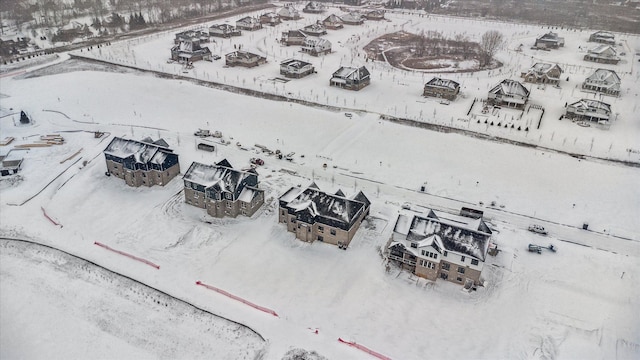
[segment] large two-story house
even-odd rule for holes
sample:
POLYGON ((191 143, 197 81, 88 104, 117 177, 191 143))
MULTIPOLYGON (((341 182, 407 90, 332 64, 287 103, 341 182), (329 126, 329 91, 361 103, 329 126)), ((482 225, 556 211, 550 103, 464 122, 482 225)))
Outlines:
POLYGON ((434 77, 430 81, 425 84, 423 92, 423 96, 428 97, 444 98, 452 101, 456 99, 460 89, 460 84, 452 80, 434 77))
POLYGON ((611 45, 615 45, 615 37, 612 33, 603 31, 598 31, 590 35, 589 40, 590 42, 594 42, 611 45))
POLYGON ((564 116, 573 120, 591 122, 606 126, 610 124, 611 116, 612 112, 611 105, 598 100, 586 99, 583 99, 567 105, 564 116))
POLYGON ((178 155, 173 152, 165 141, 161 139, 154 141, 148 138, 140 141, 125 139, 118 137, 114 137, 104 151, 107 168, 106 174, 110 176, 112 175, 125 180, 126 184, 133 187, 159 185, 163 186, 180 173, 180 167, 178 159, 178 155))
POLYGON ((563 37, 559 37, 557 33, 553 32, 550 32, 537 37, 534 46, 541 49, 556 49, 564 46, 565 42, 563 37))
POLYGON ((609 64, 617 64, 620 60, 615 49, 609 45, 602 44, 592 49, 588 50, 588 53, 584 57, 585 62, 586 61, 609 64))
POLYGON ((267 61, 266 57, 261 56, 257 54, 252 53, 240 50, 225 54, 225 64, 232 67, 235 66, 250 67, 254 67, 266 63, 267 61))
POLYGON ((292 187, 279 198, 279 222, 286 224, 288 231, 295 233, 297 239, 307 242, 321 241, 335 245, 346 250, 363 220, 369 213, 370 201, 361 191, 350 197, 345 197, 341 190, 334 195, 322 191, 313 183, 306 188, 298 187, 292 187))
POLYGON ((261 29, 262 29, 263 26, 261 22, 257 18, 253 17, 247 16, 236 21, 236 28, 242 30, 251 31, 255 31, 261 29))
POLYGON ((586 78, 582 85, 582 89, 589 90, 599 92, 609 95, 615 96, 619 96, 621 88, 621 80, 615 71, 604 69, 597 69, 593 74, 586 78))
POLYGON ((215 217, 237 217, 238 215, 251 216, 264 204, 264 190, 258 188, 258 174, 252 169, 246 171, 233 169, 230 163, 225 159, 213 165, 209 165, 193 162, 183 177, 185 199, 186 203, 206 210, 209 215, 215 217))
POLYGON ((468 217, 431 210, 425 213, 418 214, 410 212, 400 214, 396 222, 387 250, 389 260, 394 262, 418 276, 434 281, 439 278, 470 287, 482 284, 481 275, 487 257, 492 232, 480 216, 468 217))
POLYGON ((195 41, 182 41, 181 43, 171 48, 171 58, 176 61, 182 62, 186 62, 191 63, 202 60, 210 60, 212 56, 211 52, 209 48, 205 46, 201 46, 199 42, 195 41))
POLYGON ((318 56, 327 54, 331 53, 332 49, 332 45, 330 41, 326 39, 313 36, 309 36, 304 39, 302 46, 302 52, 304 52, 314 56, 318 56))
POLYGON ((315 72, 314 66, 310 63, 301 60, 293 59, 288 59, 281 62, 280 67, 280 74, 285 76, 289 78, 301 78, 315 72))
POLYGON ((359 90, 369 85, 370 83, 370 74, 367 68, 363 66, 358 68, 352 67, 341 67, 336 71, 332 74, 332 78, 330 80, 330 86, 333 86, 351 90, 359 90))
POLYGON ((519 82, 514 80, 506 79, 491 89, 488 93, 487 102, 492 105, 498 105, 520 109, 523 109, 528 99, 530 91, 519 82))
POLYGON ((563 72, 559 65, 548 63, 540 62, 535 64, 529 69, 521 73, 521 77, 523 78, 525 82, 545 84, 558 84, 560 80, 560 77, 563 72))
POLYGON ((216 37, 228 38, 234 36, 241 36, 241 31, 237 29, 233 26, 229 24, 216 24, 209 27, 209 35, 216 37))

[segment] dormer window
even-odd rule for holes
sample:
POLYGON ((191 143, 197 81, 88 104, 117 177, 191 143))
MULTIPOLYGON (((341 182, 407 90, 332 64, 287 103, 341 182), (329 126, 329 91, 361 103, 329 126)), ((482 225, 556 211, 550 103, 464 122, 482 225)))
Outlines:
POLYGON ((410 244, 411 248, 418 248, 418 244, 414 242, 413 242, 410 244))

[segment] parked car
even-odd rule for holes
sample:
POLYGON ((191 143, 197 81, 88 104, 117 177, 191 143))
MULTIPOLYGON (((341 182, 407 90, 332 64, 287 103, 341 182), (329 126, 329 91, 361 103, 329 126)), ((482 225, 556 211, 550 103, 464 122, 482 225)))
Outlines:
POLYGON ((533 244, 529 244, 528 247, 528 251, 531 252, 538 252, 536 253, 541 254, 542 250, 542 247, 538 245, 533 244))
POLYGON ((529 231, 540 234, 545 235, 549 234, 548 233, 544 227, 536 224, 533 224, 528 227, 528 229, 529 231))
POLYGON ((264 165, 264 161, 262 159, 258 158, 251 158, 250 161, 251 164, 258 165, 264 165))
POLYGON ((218 60, 221 59, 221 56, 217 55, 212 55, 212 59, 214 60, 218 60))

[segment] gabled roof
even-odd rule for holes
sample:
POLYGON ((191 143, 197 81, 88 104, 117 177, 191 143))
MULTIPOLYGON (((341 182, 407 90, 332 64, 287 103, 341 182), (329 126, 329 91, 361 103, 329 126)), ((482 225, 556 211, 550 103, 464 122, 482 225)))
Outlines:
POLYGON ((611 88, 620 87, 620 83, 621 81, 619 77, 616 72, 611 70, 605 69, 597 69, 594 73, 585 79, 585 83, 596 83, 601 86, 605 86, 611 88))
POLYGON ((312 36, 307 36, 304 40, 304 46, 307 47, 327 48, 331 48, 331 42, 328 40, 323 38, 312 36))
POLYGON ((360 13, 354 12, 350 12, 350 13, 340 16, 340 19, 344 22, 359 22, 363 21, 363 17, 360 13))
POLYGON ((104 153, 121 159, 132 157, 138 163, 148 163, 163 164, 168 154, 172 153, 172 149, 152 143, 114 137, 107 147, 105 148, 104 153))
POLYGON ((203 186, 206 188, 214 188, 220 191, 232 193, 236 193, 236 192, 244 179, 250 176, 256 176, 252 173, 234 169, 230 166, 224 166, 230 164, 225 160, 213 165, 208 165, 196 162, 193 162, 183 177, 183 179, 203 186))
POLYGON ((586 99, 582 99, 569 105, 570 106, 582 110, 586 112, 596 112, 599 110, 603 110, 607 113, 611 113, 611 105, 598 100, 586 99))
POLYGON ((489 92, 495 94, 499 94, 508 96, 527 97, 529 96, 529 90, 519 82, 514 80, 509 79, 505 79, 500 83, 490 90, 489 92))
POLYGON ((615 36, 612 33, 603 31, 597 31, 591 35, 592 37, 597 38, 604 39, 608 39, 613 40, 615 36))
POLYGON ((342 19, 336 15, 334 14, 332 14, 323 20, 323 22, 336 23, 342 23, 342 19))
POLYGON ((549 32, 549 33, 544 34, 537 38, 540 40, 553 41, 560 41, 564 39, 560 37, 559 37, 557 33, 553 32, 549 32))
MULTIPOLYGON (((284 205, 291 213, 295 213, 297 218, 304 222, 311 223, 317 222, 347 230, 353 225, 362 212, 366 210, 369 206, 362 201, 324 192, 311 185, 305 189, 294 187, 281 196, 279 200, 282 206, 284 205)), ((361 197, 366 198, 363 193, 361 197)))
POLYGON ((289 17, 295 17, 299 16, 299 11, 295 8, 292 6, 286 6, 284 7, 278 11, 278 13, 280 16, 289 17))
POLYGON ((251 24, 255 24, 259 23, 258 19, 257 19, 253 17, 248 16, 243 18, 242 18, 236 21, 237 24, 239 22, 251 24))
POLYGON ((562 69, 557 64, 553 64, 549 63, 539 62, 540 63, 535 63, 531 68, 534 72, 539 73, 547 73, 554 69, 559 69, 562 73, 562 69))
POLYGON ((363 66, 358 68, 352 67, 341 67, 335 72, 331 75, 335 78, 349 79, 354 80, 361 80, 371 76, 367 68, 363 66))
POLYGON ((426 84, 435 87, 445 88, 453 90, 458 89, 460 85, 456 82, 452 80, 434 77, 426 84))
POLYGON ((588 50, 588 53, 594 55, 598 55, 610 57, 615 57, 616 55, 616 50, 611 46, 609 45, 604 44, 596 46, 592 49, 588 50))
POLYGON ((239 58, 250 59, 261 58, 261 56, 259 55, 248 52, 242 50, 238 50, 227 54, 225 55, 227 59, 239 58))
POLYGON ((470 256, 483 261, 485 260, 492 232, 481 218, 475 219, 431 210, 426 214, 413 215, 409 214, 401 214, 398 219, 394 228, 394 232, 406 236, 407 241, 418 243, 418 247, 425 246, 430 246, 434 243, 445 250, 452 251, 470 256))

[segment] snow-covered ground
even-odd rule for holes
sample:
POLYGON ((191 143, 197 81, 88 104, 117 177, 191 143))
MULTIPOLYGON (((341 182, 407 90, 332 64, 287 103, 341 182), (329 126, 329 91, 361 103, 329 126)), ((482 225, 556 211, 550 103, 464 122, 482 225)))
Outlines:
MULTIPOLYGON (((379 120, 377 107, 394 107, 398 91, 387 91, 380 82, 356 94, 328 88, 320 76, 286 83, 327 97, 344 96, 373 112, 356 112, 351 119, 339 112, 259 99, 131 71, 113 72, 67 60, 40 77, 23 76, 2 78, 0 136, 17 138, 10 146, 33 142, 39 135, 61 133, 66 144, 27 150, 20 177, 1 178, 0 187, 0 235, 26 238, 64 250, 218 315, 246 324, 266 339, 265 344, 250 335, 243 341, 229 333, 229 328, 203 314, 185 319, 185 305, 120 277, 49 250, 6 242, 0 248, 0 332, 0 357, 130 357, 225 358, 218 351, 230 354, 227 358, 258 357, 281 360, 292 348, 315 351, 329 359, 368 359, 370 355, 338 342, 338 338, 357 342, 394 359, 453 358, 502 358, 631 359, 640 357, 640 291, 637 286, 640 269, 640 171, 635 168, 453 134, 427 131, 379 120), (165 187, 131 188, 118 179, 107 177, 102 151, 113 136, 164 138, 179 155, 183 173, 193 161, 211 163, 226 158, 236 167, 244 167, 256 153, 255 143, 295 154, 293 163, 264 156, 266 164, 258 169, 267 204, 253 218, 215 219, 184 203, 180 177, 165 187), (379 251, 388 240, 401 204, 407 202, 416 210, 424 206, 454 211, 465 205, 482 203, 501 253, 490 259, 483 273, 487 285, 468 295, 449 282, 429 282, 393 268, 387 273, 379 251), (291 186, 308 184, 313 178, 323 190, 352 192, 361 188, 373 202, 371 213, 346 251, 322 243, 302 244, 277 221, 277 197, 291 186), (198 127, 221 131, 231 144, 212 153, 196 150, 194 132, 198 127), (276 311, 277 318, 194 284, 199 280, 276 311), (96 241, 154 262, 159 270, 93 245, 96 241), (527 243, 554 244, 560 251, 540 254, 526 252, 527 243), (525 230, 532 221, 544 224, 551 233, 545 238, 525 230), (31 341, 49 329, 52 321, 67 331, 31 341), (19 110, 26 110, 34 120, 33 125, 19 125, 19 110), (229 340, 211 339, 215 332, 228 335, 229 340), (57 227, 44 217, 43 211, 62 225, 57 227), (103 138, 92 137, 95 130, 107 132, 103 138), (426 193, 415 191, 426 182, 426 193), (585 221, 593 232, 580 229, 585 221), (161 343, 175 340, 175 348, 161 343), (82 263, 87 272, 76 269, 82 263)), ((571 132, 597 132, 597 143, 608 136, 631 142, 633 125, 629 121, 626 138, 616 122, 609 132, 572 126, 571 132)), ((213 63, 227 79, 250 79, 256 70, 229 69, 213 63)), ((425 114, 458 111, 459 106, 447 107, 426 102, 425 114)), ((296 89, 267 85, 295 94, 296 89)), ((325 62, 325 76, 334 69, 325 62)))
MULTIPOLYGON (((206 44, 214 54, 222 56, 221 60, 210 62, 196 62, 193 70, 187 70, 179 63, 167 64, 176 31, 161 33, 138 39, 74 53, 78 55, 145 69, 266 92, 323 104, 378 113, 457 128, 545 147, 591 156, 636 162, 640 162, 640 148, 636 140, 640 137, 640 124, 637 120, 640 74, 637 70, 637 52, 640 48, 640 36, 617 33, 617 49, 622 60, 617 66, 582 61, 585 51, 598 45, 587 41, 591 30, 552 29, 565 39, 566 47, 549 51, 530 49, 537 37, 552 30, 547 27, 436 16, 420 16, 406 12, 385 14, 387 21, 367 21, 361 26, 348 26, 339 30, 329 30, 325 38, 331 41, 333 53, 317 58, 301 52, 301 46, 285 46, 278 43, 283 31, 298 29, 323 19, 332 13, 343 14, 338 7, 330 7, 327 12, 319 15, 307 14, 300 20, 290 21, 256 31, 244 31, 241 36, 206 44), (430 72, 396 70, 386 63, 367 61, 363 47, 378 36, 402 30, 415 33, 437 31, 449 39, 460 33, 477 42, 485 31, 497 29, 505 36, 505 44, 496 56, 505 66, 492 71, 437 74, 430 72), (545 112, 539 130, 540 111, 528 111, 519 119, 521 112, 504 109, 486 117, 478 106, 468 114, 474 99, 486 99, 488 90, 506 78, 521 80, 520 74, 538 61, 558 63, 564 71, 559 87, 525 84, 531 92, 530 104, 544 106, 545 112), (566 103, 572 103, 582 98, 597 99, 612 104, 612 124, 609 130, 578 126, 569 120, 559 121, 566 103), (356 92, 329 87, 330 75, 341 66, 358 66, 365 65, 373 73, 371 86, 356 92), (581 83, 598 68, 614 69, 622 79, 622 96, 615 98, 582 91, 581 83), (461 84, 461 98, 448 105, 421 96, 424 84, 435 75, 454 80, 461 84), (311 62, 318 74, 287 82, 277 81, 280 62, 291 57, 311 62), (227 68, 224 64, 224 55, 238 48, 267 57, 269 63, 251 69, 227 68), (491 121, 502 126, 490 126, 491 121)), ((230 17, 226 22, 234 25, 236 20, 247 15, 259 16, 261 12, 230 17)), ((206 29, 217 21, 192 28, 206 29)))

